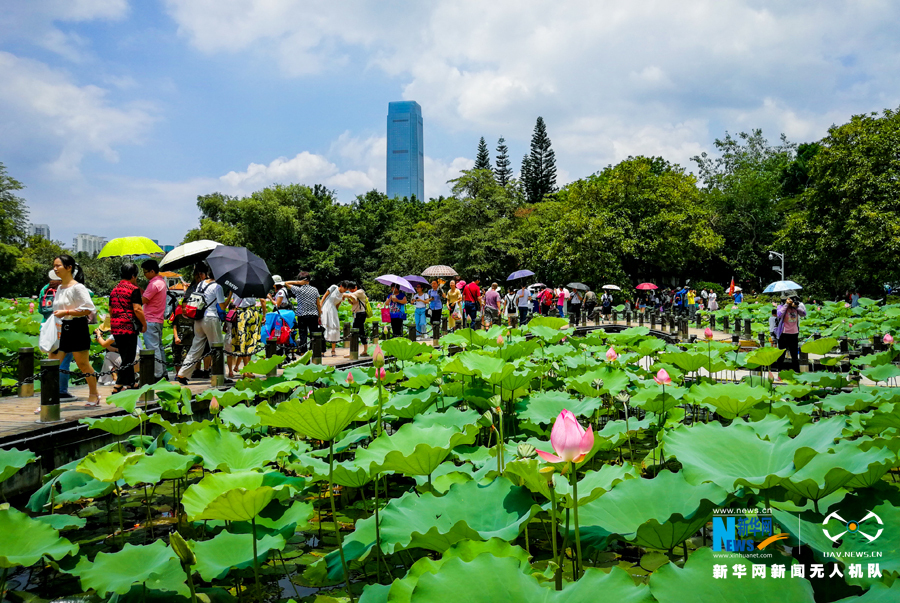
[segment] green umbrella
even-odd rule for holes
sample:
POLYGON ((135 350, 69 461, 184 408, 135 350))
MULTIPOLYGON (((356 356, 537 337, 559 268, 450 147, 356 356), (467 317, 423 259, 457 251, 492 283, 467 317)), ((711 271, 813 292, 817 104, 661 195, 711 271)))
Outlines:
POLYGON ((97 257, 99 258, 125 256, 147 255, 157 253, 163 253, 162 249, 150 239, 146 237, 136 236, 131 237, 124 237, 113 239, 107 243, 97 257))

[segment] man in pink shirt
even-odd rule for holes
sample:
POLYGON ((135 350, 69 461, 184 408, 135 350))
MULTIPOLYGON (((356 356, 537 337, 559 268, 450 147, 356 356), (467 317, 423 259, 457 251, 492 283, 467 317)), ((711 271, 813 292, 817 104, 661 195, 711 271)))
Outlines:
POLYGON ((143 307, 147 323, 147 329, 143 336, 145 350, 154 350, 156 359, 155 375, 157 379, 162 376, 168 379, 165 362, 166 358, 165 349, 162 342, 162 338, 167 294, 167 287, 166 280, 159 273, 159 266, 157 260, 151 259, 142 263, 143 274, 148 281, 147 286, 142 295, 143 307))

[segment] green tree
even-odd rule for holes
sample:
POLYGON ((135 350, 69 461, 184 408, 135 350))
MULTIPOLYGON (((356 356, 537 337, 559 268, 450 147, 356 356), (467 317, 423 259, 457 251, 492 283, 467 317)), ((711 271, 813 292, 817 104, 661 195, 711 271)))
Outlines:
POLYGON ((543 118, 539 116, 536 121, 532 138, 530 152, 528 158, 527 171, 524 160, 522 178, 529 203, 534 203, 543 200, 545 196, 557 191, 555 157, 543 118))
POLYGON ((508 148, 502 135, 498 140, 498 144, 496 148, 497 154, 495 162, 494 175, 497 182, 502 186, 506 186, 512 180, 513 172, 510 166, 511 164, 508 154, 508 148))
POLYGON ((846 288, 859 288, 873 295, 880 294, 884 283, 896 283, 900 278, 896 260, 900 251, 900 154, 900 109, 853 116, 849 123, 832 127, 809 163, 809 184, 797 198, 796 211, 790 215, 785 226, 779 234, 779 243, 796 259, 795 268, 809 281, 823 283, 832 294, 842 293, 846 288))
POLYGON ((757 274, 768 280, 773 276, 767 254, 774 243, 777 231, 782 227, 787 206, 783 205, 782 174, 794 158, 796 147, 782 136, 780 145, 771 146, 758 128, 749 134, 742 132, 735 138, 727 133, 724 139, 717 139, 714 144, 721 155, 714 158, 704 153, 691 159, 698 164, 700 178, 703 182, 703 197, 714 211, 714 224, 716 231, 724 237, 725 242, 720 263, 713 267, 716 280, 722 280, 734 276, 740 280, 757 282, 757 274))
POLYGON ((481 137, 478 146, 474 169, 479 170, 492 170, 489 152, 484 137, 481 137))

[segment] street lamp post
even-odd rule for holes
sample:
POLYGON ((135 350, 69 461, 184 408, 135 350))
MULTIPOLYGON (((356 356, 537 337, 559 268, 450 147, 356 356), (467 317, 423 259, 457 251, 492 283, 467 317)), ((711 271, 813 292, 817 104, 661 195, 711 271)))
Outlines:
POLYGON ((770 250, 768 258, 771 260, 775 259, 777 256, 781 261, 781 267, 775 266, 772 267, 773 271, 779 272, 781 276, 781 280, 785 280, 785 254, 780 253, 770 250))

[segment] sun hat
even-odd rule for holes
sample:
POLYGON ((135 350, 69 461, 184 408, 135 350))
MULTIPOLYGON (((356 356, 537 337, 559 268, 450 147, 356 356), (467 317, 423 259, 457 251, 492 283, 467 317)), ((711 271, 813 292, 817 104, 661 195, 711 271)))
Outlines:
POLYGON ((284 285, 284 281, 280 275, 273 275, 274 286, 275 285, 284 285))
POLYGON ((48 279, 51 280, 61 280, 59 276, 56 274, 55 270, 51 269, 48 274, 48 279))
POLYGON ((457 289, 463 289, 466 285, 467 283, 463 280, 461 280, 457 282, 457 289))

